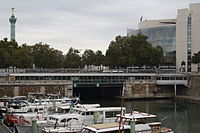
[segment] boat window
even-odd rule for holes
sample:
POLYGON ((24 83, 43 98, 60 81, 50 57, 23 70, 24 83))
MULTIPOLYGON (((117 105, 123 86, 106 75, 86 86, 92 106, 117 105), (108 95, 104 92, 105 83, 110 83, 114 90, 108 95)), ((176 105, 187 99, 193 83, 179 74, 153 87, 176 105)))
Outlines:
POLYGON ((94 131, 90 131, 89 129, 84 129, 80 132, 83 133, 96 133, 94 131))
POLYGON ((56 120, 56 118, 52 117, 48 118, 51 120, 56 120))
POLYGON ((83 113, 82 114, 82 115, 86 115, 86 112, 85 112, 83 113))
POLYGON ((105 118, 108 118, 113 117, 113 111, 107 111, 109 112, 105 112, 105 118))
POLYGON ((120 114, 120 111, 114 111, 114 117, 118 114, 120 114))
POLYGON ((93 112, 86 112, 86 115, 93 115, 95 113, 93 112))
POLYGON ((66 119, 62 119, 61 122, 66 122, 66 119))

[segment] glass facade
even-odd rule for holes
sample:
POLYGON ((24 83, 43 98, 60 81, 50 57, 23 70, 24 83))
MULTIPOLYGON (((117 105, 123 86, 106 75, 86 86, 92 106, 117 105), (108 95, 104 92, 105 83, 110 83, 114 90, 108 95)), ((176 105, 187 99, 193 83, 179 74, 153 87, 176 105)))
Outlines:
POLYGON ((163 48, 163 54, 164 58, 163 59, 163 63, 160 65, 166 65, 175 66, 176 64, 176 25, 172 25, 170 26, 161 26, 149 28, 140 29, 136 30, 130 30, 132 29, 127 30, 127 35, 129 36, 133 35, 137 35, 139 33, 146 35, 148 38, 148 42, 152 44, 153 47, 160 46, 163 48))

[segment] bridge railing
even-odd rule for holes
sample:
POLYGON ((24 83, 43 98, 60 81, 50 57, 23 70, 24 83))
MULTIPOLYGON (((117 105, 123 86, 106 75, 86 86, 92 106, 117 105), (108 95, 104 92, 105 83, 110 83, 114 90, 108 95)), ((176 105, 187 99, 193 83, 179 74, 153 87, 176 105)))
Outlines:
POLYGON ((80 69, 62 68, 39 68, 35 69, 31 68, 11 68, 1 68, 0 70, 0 74, 11 73, 179 73, 179 71, 173 67, 168 66, 170 67, 151 68, 146 66, 147 67, 142 66, 144 67, 128 67, 125 69, 84 69, 80 69))

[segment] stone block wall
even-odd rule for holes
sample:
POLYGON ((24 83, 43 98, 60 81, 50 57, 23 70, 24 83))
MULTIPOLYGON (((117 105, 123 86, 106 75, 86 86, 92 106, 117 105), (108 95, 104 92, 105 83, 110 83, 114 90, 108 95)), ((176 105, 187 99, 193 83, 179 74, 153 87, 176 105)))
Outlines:
POLYGON ((124 96, 127 98, 151 98, 168 97, 173 97, 174 95, 174 86, 159 86, 155 84, 151 83, 142 83, 141 81, 141 84, 136 83, 135 84, 133 80, 132 82, 130 82, 126 83, 125 87, 124 88, 124 96))
POLYGON ((188 94, 188 95, 197 97, 200 96, 200 74, 192 74, 190 77, 189 85, 188 94))
MULTIPOLYGON (((67 97, 68 96, 72 95, 73 87, 70 86, 71 88, 68 90, 68 87, 66 90, 66 85, 53 85, 55 86, 50 85, 42 86, 38 85, 36 86, 0 86, 0 97, 7 96, 11 97, 16 96, 27 96, 28 94, 28 92, 39 93, 45 94, 50 93, 56 93, 61 95, 62 96, 66 96, 67 93, 71 95, 67 95, 67 97), (70 93, 66 92, 67 91, 69 91, 70 89, 70 93)), ((69 84, 68 86, 69 88, 69 84)))

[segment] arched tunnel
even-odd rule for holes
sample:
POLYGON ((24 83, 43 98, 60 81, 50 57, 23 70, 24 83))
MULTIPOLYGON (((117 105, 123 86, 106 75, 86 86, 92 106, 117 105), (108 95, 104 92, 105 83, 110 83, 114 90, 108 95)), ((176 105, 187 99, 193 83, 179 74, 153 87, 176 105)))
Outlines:
POLYGON ((92 86, 94 87, 90 86, 86 87, 82 86, 77 87, 73 87, 73 96, 80 96, 81 101, 83 99, 93 99, 110 98, 115 98, 120 96, 122 91, 123 86, 121 85, 117 85, 119 86, 98 86, 100 87, 92 86))

